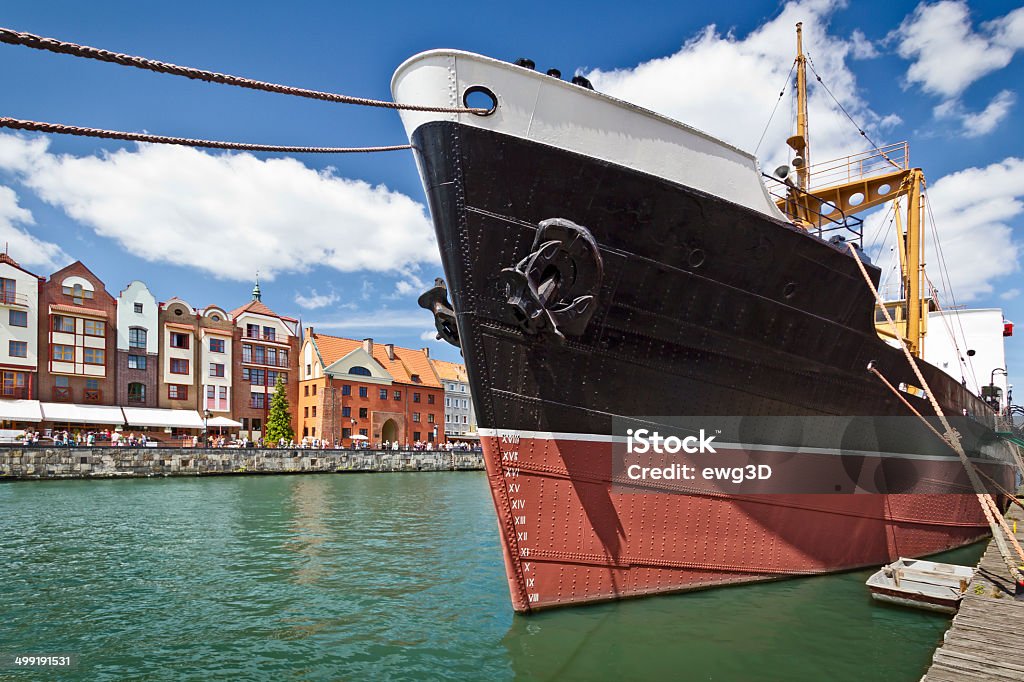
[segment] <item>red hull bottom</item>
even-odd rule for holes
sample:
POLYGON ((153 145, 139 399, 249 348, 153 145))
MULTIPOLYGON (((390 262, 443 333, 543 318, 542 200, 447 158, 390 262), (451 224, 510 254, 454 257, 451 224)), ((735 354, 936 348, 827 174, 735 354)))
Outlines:
POLYGON ((497 511, 513 608, 519 612, 568 605, 839 571, 891 562, 901 556, 917 558, 967 544, 986 536, 988 528, 974 494, 932 494, 712 495, 617 492, 611 482, 612 444, 605 439, 557 435, 506 436, 487 435, 482 438, 489 482, 497 511))

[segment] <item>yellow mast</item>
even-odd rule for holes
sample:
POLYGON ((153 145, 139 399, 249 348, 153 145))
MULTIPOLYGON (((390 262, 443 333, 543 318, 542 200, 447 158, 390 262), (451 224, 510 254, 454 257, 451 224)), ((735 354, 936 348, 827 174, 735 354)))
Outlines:
MULTIPOLYGON (((797 43, 796 70, 797 122, 796 133, 786 141, 796 154, 792 162, 798 177, 795 189, 791 184, 787 197, 776 202, 795 223, 808 229, 816 229, 836 223, 838 215, 848 216, 894 200, 899 236, 898 245, 906 310, 900 330, 910 351, 919 358, 922 353, 927 319, 927 299, 924 291, 923 198, 924 176, 920 169, 909 167, 909 158, 905 151, 902 164, 895 161, 882 149, 849 158, 847 181, 817 188, 810 194, 811 176, 809 140, 808 101, 806 72, 807 60, 802 48, 802 22, 796 24, 797 43), (899 197, 907 196, 906 232, 902 230, 899 221, 899 197), (886 172, 869 168, 874 157, 884 160, 886 172)), ((834 174, 839 165, 834 162, 824 162, 824 175, 834 174)), ((880 326, 879 333, 890 335, 880 326)))
POLYGON ((807 191, 809 186, 809 147, 807 101, 806 58, 802 50, 802 22, 796 24, 797 44, 796 70, 797 74, 797 127, 796 134, 788 139, 787 143, 797 154, 793 161, 793 166, 797 169, 798 179, 798 185, 801 190, 807 191))

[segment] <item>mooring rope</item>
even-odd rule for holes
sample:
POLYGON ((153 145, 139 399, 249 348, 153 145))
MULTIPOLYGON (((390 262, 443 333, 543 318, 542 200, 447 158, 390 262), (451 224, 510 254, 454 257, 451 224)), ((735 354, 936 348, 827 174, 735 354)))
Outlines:
POLYGON ((460 107, 437 107, 398 103, 390 101, 350 96, 283 85, 189 67, 77 44, 0 27, 0 42, 122 65, 199 80, 276 93, 340 103, 400 110, 440 113, 488 113, 487 109, 460 107))
MULTIPOLYGON (((1015 564, 1000 530, 1004 531, 1011 540, 1024 562, 1024 553, 980 479, 962 446, 959 433, 953 429, 933 394, 914 357, 910 352, 887 308, 884 301, 874 285, 853 244, 848 244, 849 250, 863 277, 890 326, 894 336, 900 343, 900 347, 946 432, 945 437, 938 433, 917 410, 911 407, 912 411, 956 452, 968 476, 1003 560, 1014 580, 1019 583, 1024 583, 1024 576, 1015 564)), ((886 379, 885 384, 899 396, 899 392, 886 379)), ((879 372, 869 365, 868 370, 883 378, 879 372)), ((907 401, 903 400, 904 404, 909 405, 907 401)))
POLYGON ((267 145, 173 137, 100 129, 18 119, 7 117, 0 117, 0 128, 4 128, 99 138, 196 147, 248 151, 326 154, 383 152, 410 149, 411 145, 402 145, 367 147, 312 147, 267 145))

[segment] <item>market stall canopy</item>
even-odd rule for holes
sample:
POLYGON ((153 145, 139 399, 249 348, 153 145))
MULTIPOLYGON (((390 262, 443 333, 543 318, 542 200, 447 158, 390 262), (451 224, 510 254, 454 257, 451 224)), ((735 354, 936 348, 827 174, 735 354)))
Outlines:
POLYGON ((209 419, 207 423, 209 427, 222 427, 237 428, 242 426, 241 422, 236 421, 226 417, 220 416, 209 419))
POLYGON ((34 400, 19 399, 17 400, 0 400, 0 420, 20 422, 39 422, 43 419, 39 400, 34 400))
POLYGON ((185 410, 150 408, 123 407, 126 422, 129 426, 142 427, 167 427, 193 429, 204 429, 203 418, 195 410, 185 410))
POLYGON ((355 434, 350 437, 351 440, 368 440, 370 439, 366 436, 359 434, 355 434))
POLYGON ((83 405, 67 403, 50 403, 44 402, 40 404, 44 420, 57 424, 70 423, 116 425, 124 424, 125 419, 120 407, 89 405, 83 405))

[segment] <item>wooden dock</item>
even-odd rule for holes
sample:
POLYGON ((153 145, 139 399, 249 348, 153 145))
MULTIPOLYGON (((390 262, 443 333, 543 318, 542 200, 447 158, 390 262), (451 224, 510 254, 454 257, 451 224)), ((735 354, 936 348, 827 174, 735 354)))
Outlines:
MULTIPOLYGON (((1013 582, 994 542, 990 542, 979 564, 979 568, 941 645, 934 654, 931 665, 921 682, 959 682, 967 680, 1024 681, 1024 601, 1015 600, 1013 582)), ((1012 529, 1016 521, 1018 541, 1024 544, 1024 510, 1013 504, 1005 516, 1012 529)))

